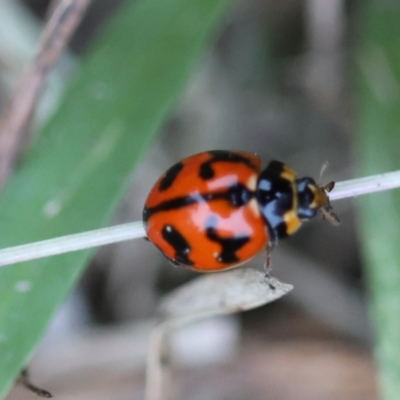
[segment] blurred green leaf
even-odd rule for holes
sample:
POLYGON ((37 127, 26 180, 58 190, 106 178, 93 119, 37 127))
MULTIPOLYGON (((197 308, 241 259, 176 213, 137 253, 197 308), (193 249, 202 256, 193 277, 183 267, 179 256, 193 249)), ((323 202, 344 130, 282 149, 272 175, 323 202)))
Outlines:
MULTIPOLYGON (((383 1, 374 0, 362 4, 364 13, 362 17, 361 48, 358 59, 359 82, 357 100, 360 108, 359 134, 357 138, 356 154, 359 165, 359 174, 364 175, 400 169, 400 3, 391 1, 383 1)), ((378 360, 382 398, 386 400, 398 400, 400 391, 400 248, 399 244, 400 218, 400 191, 393 191, 365 196, 360 200, 360 230, 365 261, 367 268, 367 276, 371 297, 371 314, 375 325, 376 341, 376 352, 378 360)))
MULTIPOLYGON (((212 33, 230 2, 226 0, 141 0, 128 3, 115 17, 84 61, 77 77, 71 85, 59 110, 43 131, 37 142, 8 184, 0 200, 0 248, 100 227, 106 223, 121 197, 133 168, 165 116, 170 109, 192 70, 206 40, 212 33)), ((91 255, 91 251, 83 251, 0 269, 0 397, 4 395, 43 333, 52 315, 63 300, 91 255)))

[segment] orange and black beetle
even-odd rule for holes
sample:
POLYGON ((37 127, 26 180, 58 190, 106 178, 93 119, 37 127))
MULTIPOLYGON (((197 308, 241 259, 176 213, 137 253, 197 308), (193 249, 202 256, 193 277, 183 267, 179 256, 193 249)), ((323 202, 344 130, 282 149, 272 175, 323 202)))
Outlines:
POLYGON ((271 247, 281 238, 291 235, 299 228, 302 222, 315 216, 319 210, 333 223, 338 222, 337 218, 330 210, 329 199, 327 194, 334 186, 333 182, 324 186, 318 186, 312 178, 306 177, 297 179, 293 170, 280 161, 271 161, 267 167, 261 171, 261 162, 258 156, 247 152, 218 150, 199 153, 184 159, 172 166, 155 184, 148 195, 143 213, 143 220, 148 239, 157 246, 171 262, 204 272, 219 271, 236 266, 250 259, 263 249, 271 247))

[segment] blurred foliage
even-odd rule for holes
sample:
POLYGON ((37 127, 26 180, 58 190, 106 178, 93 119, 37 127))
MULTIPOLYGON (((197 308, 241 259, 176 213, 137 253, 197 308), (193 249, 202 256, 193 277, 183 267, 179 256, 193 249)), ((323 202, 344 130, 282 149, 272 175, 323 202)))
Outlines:
MULTIPOLYGON (((400 29, 400 4, 392 1, 379 2, 375 0, 364 4, 360 20, 363 24, 360 33, 361 46, 358 59, 359 83, 356 101, 359 105, 359 131, 356 150, 359 174, 364 175, 400 169, 400 29)), ((369 286, 371 294, 371 310, 375 326, 376 340, 376 352, 379 364, 382 398, 388 400, 399 399, 400 387, 400 249, 398 242, 400 219, 400 191, 391 191, 367 196, 360 199, 360 230, 369 286)))
MULTIPOLYGON (((90 53, 84 60, 78 74, 66 94, 64 101, 8 184, 0 200, 0 248, 100 227, 106 224, 125 189, 133 168, 173 103, 187 79, 204 44, 220 20, 229 2, 225 0, 148 0, 130 2, 120 11, 103 33, 90 53)), ((80 273, 92 252, 84 251, 5 268, 0 271, 0 397, 4 394, 28 358, 44 331, 48 322, 80 273)))

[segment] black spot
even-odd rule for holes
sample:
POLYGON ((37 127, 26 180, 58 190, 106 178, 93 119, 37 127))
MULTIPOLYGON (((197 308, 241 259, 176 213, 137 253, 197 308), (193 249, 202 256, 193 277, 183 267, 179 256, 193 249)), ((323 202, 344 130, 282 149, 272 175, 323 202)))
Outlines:
POLYGON ((181 208, 199 202, 199 198, 196 198, 188 196, 184 196, 182 197, 177 197, 170 200, 163 201, 156 206, 152 207, 145 207, 143 211, 143 219, 145 223, 154 213, 165 211, 168 211, 181 208))
POLYGON ((212 241, 216 242, 221 245, 222 250, 217 257, 217 261, 228 264, 240 261, 235 253, 242 247, 249 242, 250 238, 248 236, 224 238, 225 237, 220 237, 215 229, 209 226, 206 231, 207 237, 212 241))
POLYGON ((185 207, 197 203, 221 200, 225 200, 234 207, 238 208, 246 204, 255 196, 254 192, 250 191, 242 184, 238 183, 230 187, 226 190, 219 192, 200 194, 178 197, 164 201, 153 207, 145 207, 143 211, 143 220, 145 224, 152 215, 158 212, 168 211, 185 207))
POLYGON ((225 200, 231 205, 236 208, 241 207, 249 202, 255 195, 255 193, 247 189, 247 187, 239 183, 231 186, 227 190, 219 192, 209 193, 200 196, 206 201, 225 200))
POLYGON ((248 203, 253 196, 254 196, 254 192, 249 191, 246 186, 245 186, 241 184, 237 184, 233 186, 232 186, 226 191, 226 195, 228 200, 232 206, 237 207, 241 207, 248 203))
POLYGON ((234 152, 220 150, 208 151, 212 158, 200 165, 199 176, 204 180, 210 179, 214 177, 214 172, 212 168, 212 164, 217 162, 221 162, 241 163, 249 167, 257 172, 258 170, 257 166, 252 163, 251 160, 245 157, 234 152))
POLYGON ((173 266, 177 267, 182 266, 182 264, 169 257, 164 254, 164 256, 173 266))
POLYGON ((173 183, 176 178, 185 166, 180 162, 178 163, 177 163, 167 170, 164 177, 161 180, 159 186, 159 191, 163 191, 169 188, 173 183))
POLYGON ((185 265, 193 265, 193 263, 188 257, 190 252, 190 248, 189 244, 186 240, 182 234, 171 225, 165 225, 162 230, 162 236, 164 240, 174 248, 175 252, 172 262, 176 262, 181 263, 185 265))

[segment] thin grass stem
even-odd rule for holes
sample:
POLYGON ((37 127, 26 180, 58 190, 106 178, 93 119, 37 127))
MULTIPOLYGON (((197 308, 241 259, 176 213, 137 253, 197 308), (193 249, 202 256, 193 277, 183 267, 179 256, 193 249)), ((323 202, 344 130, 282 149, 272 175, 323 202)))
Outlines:
POLYGON ((0 266, 3 266, 36 259, 90 248, 99 247, 105 245, 144 237, 145 233, 142 221, 130 223, 74 234, 68 235, 60 237, 7 248, 0 250, 0 266))

